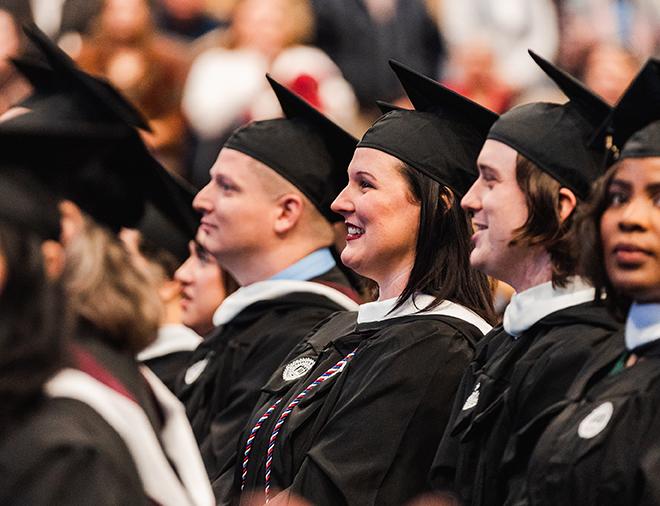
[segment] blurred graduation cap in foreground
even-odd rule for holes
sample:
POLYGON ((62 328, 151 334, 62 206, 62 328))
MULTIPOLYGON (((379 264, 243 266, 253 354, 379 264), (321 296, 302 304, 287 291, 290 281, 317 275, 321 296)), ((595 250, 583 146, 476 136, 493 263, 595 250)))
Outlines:
POLYGON ((99 222, 116 231, 123 227, 135 227, 143 216, 145 203, 150 202, 179 228, 194 233, 198 220, 192 209, 192 198, 185 183, 162 167, 149 152, 139 135, 138 128, 148 129, 147 121, 126 99, 107 82, 85 73, 35 26, 25 28, 26 34, 40 55, 38 59, 16 61, 15 65, 33 85, 35 93, 22 104, 28 111, 0 123, 0 163, 21 166, 30 170, 61 198, 71 199, 99 222))

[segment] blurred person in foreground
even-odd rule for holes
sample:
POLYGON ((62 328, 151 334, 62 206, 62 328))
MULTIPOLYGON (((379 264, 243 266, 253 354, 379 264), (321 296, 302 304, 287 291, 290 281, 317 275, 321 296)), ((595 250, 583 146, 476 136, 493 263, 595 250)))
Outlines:
POLYGON ((2 8, 0 3, 0 116, 12 106, 19 102, 30 94, 31 89, 28 82, 15 68, 11 63, 10 59, 18 57, 22 49, 22 40, 20 31, 17 20, 11 12, 2 8))
POLYGON ((356 140, 298 97, 273 82, 287 117, 253 122, 235 131, 225 144, 210 172, 212 180, 195 196, 194 207, 203 214, 197 240, 242 287, 224 300, 212 318, 216 329, 193 354, 190 366, 178 383, 176 392, 185 405, 210 476, 215 476, 235 451, 237 439, 260 395, 261 388, 284 359, 315 325, 334 312, 355 309, 357 296, 348 278, 337 265, 331 248, 334 238, 332 224, 341 218, 329 209, 331 197, 344 180, 344 171, 355 145, 356 140))
MULTIPOLYGON (((126 467, 126 473, 141 484, 142 491, 133 498, 138 503, 156 502, 163 505, 209 505, 213 503, 210 487, 183 407, 149 369, 139 367, 133 356, 154 339, 160 315, 160 305, 155 299, 148 280, 132 259, 117 234, 121 227, 134 227, 141 217, 147 200, 168 213, 162 199, 177 198, 170 176, 148 153, 137 132, 136 127, 146 128, 145 119, 111 86, 80 71, 71 59, 34 27, 27 32, 43 59, 37 62, 15 62, 37 90, 11 118, 0 123, 1 157, 23 163, 56 194, 61 214, 62 241, 67 257, 62 280, 76 322, 69 359, 72 366, 59 373, 47 386, 50 397, 78 400, 93 410, 109 424, 128 449, 134 468, 126 467)), ((170 215, 170 219, 184 219, 177 215, 170 215)))

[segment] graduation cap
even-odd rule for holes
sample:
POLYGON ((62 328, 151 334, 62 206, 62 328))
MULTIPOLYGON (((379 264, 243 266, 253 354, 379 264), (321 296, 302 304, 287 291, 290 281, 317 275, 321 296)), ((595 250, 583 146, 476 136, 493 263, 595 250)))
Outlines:
POLYGON ((491 129, 487 138, 507 144, 565 186, 574 191, 579 198, 584 199, 588 196, 592 182, 604 171, 607 152, 604 144, 592 144, 594 133, 610 113, 611 109, 606 103, 574 78, 529 50, 529 53, 542 70, 553 80, 570 100, 565 104, 557 104, 538 102, 516 107, 501 116, 491 129))
POLYGON ((55 200, 41 185, 39 181, 34 178, 28 173, 19 169, 5 165, 0 170, 0 222, 10 223, 25 232, 32 232, 43 240, 53 240, 58 241, 60 236, 60 214, 55 200))
POLYGON ((174 223, 184 230, 197 227, 197 218, 190 212, 179 212, 191 203, 181 188, 181 184, 156 161, 142 141, 137 130, 146 126, 146 120, 125 98, 108 83, 83 72, 72 60, 34 26, 25 30, 39 51, 42 61, 19 61, 17 67, 33 84, 35 92, 26 105, 31 108, 29 112, 0 123, 0 161, 14 163, 30 169, 61 197, 70 199, 98 221, 116 231, 123 227, 135 228, 143 214, 145 201, 150 201, 174 223))
POLYGON ((657 156, 660 151, 660 128, 655 122, 660 120, 660 60, 654 59, 649 59, 628 87, 599 129, 595 137, 609 136, 612 150, 615 158, 657 156))
POLYGON ((390 59, 390 63, 416 110, 407 110, 381 102, 379 106, 384 113, 364 135, 358 146, 377 149, 395 157, 440 183, 449 187, 460 196, 464 195, 477 177, 476 160, 490 128, 498 115, 400 63, 390 59))
POLYGON ((334 199, 347 184, 347 169, 356 147, 357 139, 345 131, 300 97, 280 84, 269 76, 266 76, 279 101, 285 117, 281 118, 253 122, 236 130, 225 143, 224 147, 239 151, 263 163, 286 179, 300 190, 314 205, 329 222, 342 221, 341 216, 330 210, 330 205, 334 199))

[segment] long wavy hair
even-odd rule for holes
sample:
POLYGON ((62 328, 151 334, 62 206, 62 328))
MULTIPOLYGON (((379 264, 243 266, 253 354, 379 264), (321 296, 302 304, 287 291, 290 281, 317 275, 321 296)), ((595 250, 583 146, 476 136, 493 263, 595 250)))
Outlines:
POLYGON ((28 230, 4 222, 0 224, 0 260, 4 265, 4 283, 0 283, 0 406, 0 432, 10 424, 20 423, 21 417, 37 405, 42 396, 42 385, 65 364, 64 351, 70 327, 70 318, 60 285, 46 278, 41 247, 42 239, 28 230))
POLYGON ((109 230, 97 224, 85 214, 81 233, 73 237, 66 247, 67 261, 63 276, 64 285, 77 321, 85 326, 90 326, 101 335, 106 342, 118 350, 136 353, 144 348, 155 339, 160 318, 161 306, 156 291, 146 276, 134 263, 130 255, 118 237, 109 230))
POLYGON ((436 300, 426 309, 431 309, 448 300, 465 306, 492 324, 497 320, 492 302, 492 290, 487 276, 472 268, 469 262, 472 229, 467 214, 460 208, 460 199, 448 188, 404 163, 402 171, 414 201, 420 204, 420 220, 417 238, 415 260, 407 283, 397 302, 395 308, 417 293, 423 293, 433 296, 436 300))

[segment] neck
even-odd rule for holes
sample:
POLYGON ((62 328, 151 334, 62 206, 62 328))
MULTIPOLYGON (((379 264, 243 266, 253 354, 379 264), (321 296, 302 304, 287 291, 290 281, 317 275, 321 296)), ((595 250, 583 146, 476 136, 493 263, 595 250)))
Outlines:
POLYGON ((552 280, 552 265, 549 253, 544 250, 541 253, 531 256, 514 266, 513 272, 511 272, 510 276, 502 277, 502 280, 512 286, 518 293, 538 285, 548 282, 552 280))
POLYGON ((379 295, 378 300, 380 301, 399 297, 404 290, 408 282, 411 273, 412 265, 406 265, 405 267, 394 272, 380 280, 373 280, 377 282, 379 289, 379 295))
POLYGON ((292 265, 323 246, 316 244, 301 244, 283 242, 267 250, 240 255, 234 258, 218 258, 218 262, 233 276, 240 286, 246 286, 257 282, 266 280, 292 265))

